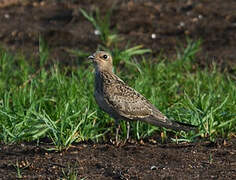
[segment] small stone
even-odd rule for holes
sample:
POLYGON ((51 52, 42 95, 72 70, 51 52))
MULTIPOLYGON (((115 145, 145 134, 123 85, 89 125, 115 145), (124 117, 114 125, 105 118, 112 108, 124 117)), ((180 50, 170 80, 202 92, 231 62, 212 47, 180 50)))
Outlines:
POLYGON ((96 29, 94 32, 95 35, 100 35, 101 34, 99 30, 96 29))
POLYGON ((192 22, 197 22, 198 21, 198 17, 197 19, 196 17, 192 19, 192 22))
POLYGON ((179 26, 182 27, 186 26, 185 25, 185 23, 184 22, 180 22, 179 26))
POLYGON ((4 14, 4 17, 7 19, 11 18, 10 17, 10 15, 8 14, 4 14))
POLYGON ((45 4, 45 1, 41 1, 43 2, 40 2, 40 6, 45 6, 46 2, 45 4))
POLYGON ((151 170, 156 170, 157 168, 157 167, 153 165, 152 167, 151 165, 151 170))
POLYGON ((151 36, 152 39, 156 39, 156 34, 152 33, 151 36))
POLYGON ((33 2, 33 6, 36 7, 39 5, 37 2, 33 2))

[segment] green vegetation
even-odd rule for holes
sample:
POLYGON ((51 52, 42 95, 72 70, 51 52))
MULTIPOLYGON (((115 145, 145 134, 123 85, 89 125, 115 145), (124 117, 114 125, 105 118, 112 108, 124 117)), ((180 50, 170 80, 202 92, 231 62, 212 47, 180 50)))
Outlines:
POLYGON ((77 168, 72 167, 68 166, 67 168, 62 169, 63 179, 68 180, 77 180, 78 179, 77 174, 78 176, 77 168))
MULTIPOLYGON (((115 131, 114 120, 98 108, 93 97, 93 67, 86 64, 81 64, 76 67, 60 67, 60 64, 55 64, 51 67, 45 66, 50 53, 45 42, 40 39, 40 44, 39 57, 40 63, 36 64, 35 61, 30 61, 23 56, 16 55, 12 55, 4 50, 0 49, 0 141, 6 143, 37 140, 46 137, 50 139, 58 150, 67 148, 74 142, 89 140, 97 141, 102 140, 108 140, 115 137, 115 131)), ((235 126, 236 118, 236 88, 235 83, 227 73, 221 73, 216 67, 212 70, 207 69, 200 69, 194 61, 196 52, 199 50, 201 41, 193 42, 189 40, 186 48, 178 51, 177 60, 173 61, 162 59, 158 63, 150 59, 146 58, 141 55, 151 51, 138 46, 121 50, 115 45, 108 44, 112 48, 111 52, 114 56, 115 72, 131 86, 144 95, 167 116, 178 121, 189 123, 198 126, 197 132, 174 132, 176 135, 175 141, 192 141, 199 137, 206 138, 213 141, 218 137, 226 138, 235 135, 236 130, 235 126), (131 59, 135 55, 143 58, 138 62, 131 59), (120 68, 121 62, 126 64, 121 70, 120 68)), ((131 137, 138 139, 144 138, 153 135, 154 132, 163 132, 168 135, 165 129, 159 128, 140 122, 135 122, 131 124, 131 137)), ((125 139, 126 133, 126 124, 122 120, 121 125, 122 128, 121 135, 125 139)), ((79 51, 70 51, 77 54, 80 60, 86 53, 79 51)), ((105 35, 104 42, 108 39, 109 33, 105 35)), ((107 50, 108 46, 102 48, 107 50)))
MULTIPOLYGON (((21 141, 25 140, 29 141, 39 139, 43 137, 49 137, 58 149, 67 147, 73 142, 77 141, 106 139, 105 137, 114 137, 114 121, 107 115, 98 109, 93 97, 93 67, 86 68, 83 64, 76 68, 59 68, 58 63, 47 70, 43 65, 38 69, 36 64, 31 64, 21 56, 13 56, 2 49, 0 52, 0 98, 0 140, 6 143, 21 141)), ((182 121, 199 126, 199 131, 186 134, 183 132, 177 134, 177 136, 190 141, 196 136, 209 137, 212 141, 217 137, 226 137, 235 132, 236 92, 235 82, 232 81, 228 75, 220 73, 215 67, 210 73, 208 69, 201 70, 197 68, 193 61, 195 55, 190 53, 189 55, 183 54, 175 62, 167 62, 163 60, 158 63, 151 63, 151 61, 144 58, 141 63, 132 63, 137 66, 131 66, 127 65, 122 71, 117 67, 116 72, 122 77, 132 86, 144 95, 165 114, 178 121, 182 121)), ((152 135, 154 131, 160 131, 161 129, 139 122, 131 123, 131 132, 132 138, 143 138, 152 135)), ((122 136, 125 137, 126 130, 124 121, 122 124, 122 136)), ((45 52, 41 52, 40 57, 44 57, 45 52)), ((189 46, 196 44, 191 42, 189 46)))

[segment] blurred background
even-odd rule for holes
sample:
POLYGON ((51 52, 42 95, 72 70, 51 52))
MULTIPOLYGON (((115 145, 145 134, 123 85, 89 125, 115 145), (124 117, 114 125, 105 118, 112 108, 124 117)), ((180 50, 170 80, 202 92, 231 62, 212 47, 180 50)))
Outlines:
POLYGON ((153 0, 116 0, 112 1, 102 0, 98 1, 86 0, 0 0, 0 45, 14 52, 38 53, 39 40, 39 36, 45 40, 51 50, 51 59, 61 61, 67 64, 73 63, 76 57, 67 52, 72 49, 88 54, 93 52, 101 46, 112 50, 114 47, 123 49, 140 45, 144 48, 152 50, 152 57, 162 56, 175 59, 177 49, 187 44, 187 38, 195 41, 201 40, 201 49, 197 55, 196 62, 201 66, 211 66, 212 61, 216 62, 222 70, 232 71, 236 61, 236 13, 235 9, 236 5, 236 0, 228 0, 224 2, 220 0, 211 1, 209 0, 153 0))

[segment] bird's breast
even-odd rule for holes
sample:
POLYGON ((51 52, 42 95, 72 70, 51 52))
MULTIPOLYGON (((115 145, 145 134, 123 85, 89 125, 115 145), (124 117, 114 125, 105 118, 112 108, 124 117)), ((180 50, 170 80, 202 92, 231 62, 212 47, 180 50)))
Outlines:
POLYGON ((100 92, 96 90, 95 89, 94 96, 96 101, 100 108, 104 110, 105 109, 107 109, 107 104, 105 100, 104 99, 104 95, 100 92))
POLYGON ((108 104, 104 97, 104 94, 100 92, 95 90, 94 95, 96 101, 98 105, 104 112, 108 113, 111 117, 115 118, 119 118, 119 116, 114 110, 111 106, 112 105, 108 104))

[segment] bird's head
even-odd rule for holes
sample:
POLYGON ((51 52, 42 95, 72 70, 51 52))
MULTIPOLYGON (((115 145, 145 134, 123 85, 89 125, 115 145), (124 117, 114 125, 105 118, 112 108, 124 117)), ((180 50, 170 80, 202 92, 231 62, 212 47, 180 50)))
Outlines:
POLYGON ((107 71, 111 71, 112 73, 112 58, 110 54, 104 51, 99 51, 95 52, 92 56, 91 54, 88 58, 92 60, 95 67, 95 69, 99 70, 100 71, 106 70, 107 71))

